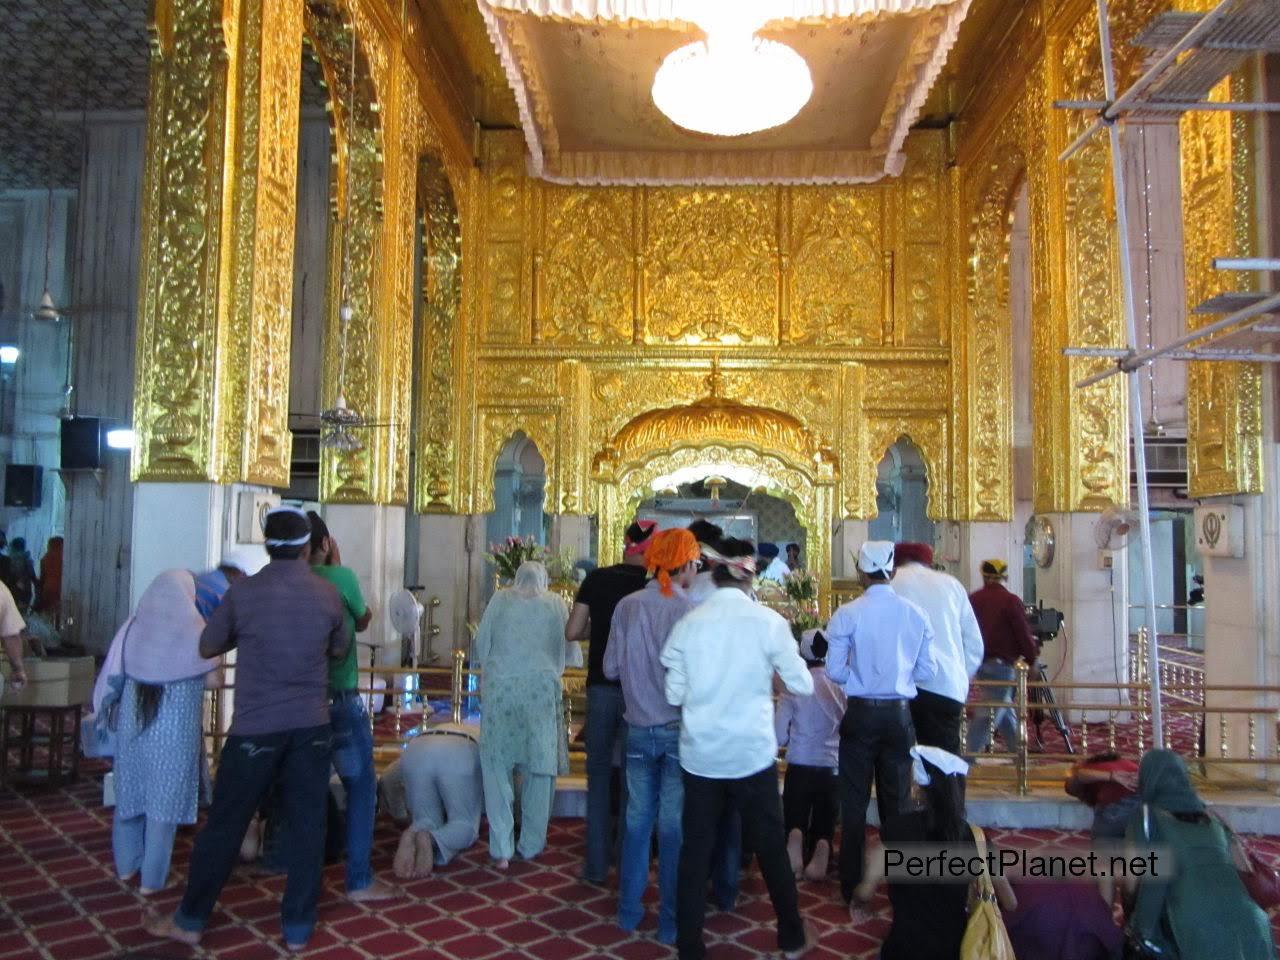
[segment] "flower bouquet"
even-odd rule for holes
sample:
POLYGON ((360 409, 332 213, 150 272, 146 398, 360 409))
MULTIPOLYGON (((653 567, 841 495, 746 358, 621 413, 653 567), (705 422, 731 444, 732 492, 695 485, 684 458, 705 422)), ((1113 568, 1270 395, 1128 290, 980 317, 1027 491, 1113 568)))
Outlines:
POLYGON ((782 583, 782 589, 786 597, 786 603, 779 611, 790 624, 793 634, 798 640, 806 630, 820 627, 821 623, 818 617, 818 580, 814 574, 806 570, 795 570, 785 576, 782 583))
POLYGON ((525 538, 509 536, 502 544, 490 544, 489 552, 485 554, 485 559, 495 566, 499 581, 508 583, 512 582, 520 565, 527 561, 542 561, 545 557, 545 550, 532 536, 525 538))

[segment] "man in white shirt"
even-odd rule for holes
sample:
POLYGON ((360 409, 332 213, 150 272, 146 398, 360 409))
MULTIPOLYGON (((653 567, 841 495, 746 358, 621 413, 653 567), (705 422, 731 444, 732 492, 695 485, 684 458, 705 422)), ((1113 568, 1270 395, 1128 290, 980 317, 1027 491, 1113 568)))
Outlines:
POLYGON ((763 571, 759 575, 761 580, 771 580, 781 584, 791 572, 790 567, 781 559, 778 545, 765 541, 758 546, 760 562, 763 566, 763 571))
POLYGON ((894 545, 886 541, 867 541, 860 550, 857 567, 866 593, 836 610, 826 630, 829 646, 826 661, 828 677, 844 686, 848 701, 842 725, 839 758, 842 810, 842 843, 839 859, 841 893, 847 905, 862 877, 865 818, 874 775, 880 823, 899 813, 909 797, 911 758, 909 750, 916 743, 909 705, 917 693, 917 683, 930 681, 938 670, 932 651, 933 634, 928 617, 919 607, 897 595, 892 586, 894 545))
POLYGON ((677 892, 677 947, 680 960, 699 960, 706 955, 702 937, 707 883, 717 828, 726 805, 735 807, 740 815, 745 837, 755 851, 778 921, 778 944, 785 957, 800 957, 815 942, 799 915, 796 888, 786 849, 776 766, 777 742, 774 733, 772 687, 775 671, 792 693, 811 694, 815 686, 785 620, 775 612, 752 601, 748 595, 755 573, 755 548, 747 541, 727 539, 714 552, 717 593, 677 623, 660 658, 666 670, 665 692, 668 703, 682 708, 679 754, 684 776, 683 836, 677 892))
POLYGON ((933 679, 917 683, 918 693, 910 708, 918 744, 938 747, 952 754, 960 755, 965 703, 970 681, 981 665, 984 654, 983 638, 965 587, 954 577, 933 568, 933 549, 924 543, 900 543, 895 546, 893 588, 896 593, 920 607, 928 616, 934 635, 932 650, 938 669, 933 679))

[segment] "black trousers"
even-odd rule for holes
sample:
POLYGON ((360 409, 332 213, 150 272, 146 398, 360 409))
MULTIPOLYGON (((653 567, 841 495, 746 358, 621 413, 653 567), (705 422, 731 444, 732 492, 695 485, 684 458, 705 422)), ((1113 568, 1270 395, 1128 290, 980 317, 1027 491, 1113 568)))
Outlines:
POLYGON ((772 764, 757 773, 740 779, 711 779, 684 771, 683 834, 677 889, 677 944, 679 960, 702 960, 706 953, 702 935, 706 906, 706 893, 719 826, 726 806, 736 809, 741 819, 744 838, 754 850, 777 918, 779 950, 794 951, 805 943, 794 877, 788 861, 780 800, 778 795, 776 764, 772 764))
POLYGON ((866 814, 874 778, 879 816, 882 823, 902 810, 909 801, 911 759, 909 751, 916 740, 907 700, 876 706, 861 704, 851 698, 841 725, 839 760, 842 813, 842 840, 839 858, 839 871, 842 896, 847 903, 863 876, 866 814))
POLYGON ((962 734, 964 727, 964 704, 933 692, 919 690, 915 699, 910 702, 910 710, 917 742, 921 745, 936 746, 958 756, 962 753, 962 734))
POLYGON ((202 931, 238 858, 240 846, 251 819, 275 784, 280 784, 279 802, 284 828, 280 850, 287 877, 281 908, 284 937, 290 943, 306 942, 314 927, 322 877, 325 840, 324 824, 331 760, 331 729, 328 725, 259 735, 229 735, 223 748, 208 818, 195 843, 190 862, 186 890, 173 920, 185 931, 202 931))
POLYGON ((789 763, 784 777, 783 812, 785 829, 788 836, 792 830, 799 830, 805 835, 804 854, 808 858, 819 840, 825 840, 830 844, 833 840, 838 808, 839 784, 837 772, 829 767, 820 767, 789 763))

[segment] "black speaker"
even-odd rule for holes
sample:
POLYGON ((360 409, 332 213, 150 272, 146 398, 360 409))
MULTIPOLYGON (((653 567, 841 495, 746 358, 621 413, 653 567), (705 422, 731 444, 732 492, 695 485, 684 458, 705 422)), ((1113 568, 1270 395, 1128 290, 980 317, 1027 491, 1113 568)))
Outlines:
POLYGON ((7 464, 5 470, 4 506, 35 509, 41 507, 42 497, 43 468, 38 465, 22 464, 7 464))
POLYGON ((100 417, 73 417, 61 421, 61 470, 96 470, 102 467, 102 423, 100 417))

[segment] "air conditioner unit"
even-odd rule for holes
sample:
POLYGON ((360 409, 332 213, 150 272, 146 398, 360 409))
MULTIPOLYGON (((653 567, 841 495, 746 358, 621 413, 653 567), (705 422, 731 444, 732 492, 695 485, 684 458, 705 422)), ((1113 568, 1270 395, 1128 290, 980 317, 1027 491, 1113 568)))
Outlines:
POLYGON ((236 539, 237 543, 247 543, 262 544, 265 539, 263 530, 266 514, 280 504, 281 500, 279 494, 245 491, 239 494, 237 518, 236 539))

